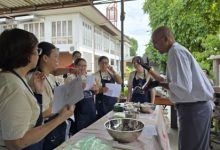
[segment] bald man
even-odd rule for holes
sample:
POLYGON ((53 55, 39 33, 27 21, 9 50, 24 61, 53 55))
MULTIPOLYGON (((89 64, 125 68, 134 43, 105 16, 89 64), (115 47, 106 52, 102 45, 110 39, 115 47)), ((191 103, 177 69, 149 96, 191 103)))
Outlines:
POLYGON ((214 91, 208 79, 203 72, 196 60, 186 48, 175 41, 175 39, 169 28, 165 27, 159 27, 153 32, 152 37, 152 41, 153 45, 161 54, 166 53, 168 54, 167 67, 167 81, 166 81, 148 66, 144 65, 142 66, 148 69, 150 74, 155 78, 156 82, 152 82, 151 87, 161 86, 169 90, 169 96, 172 101, 176 104, 176 108, 179 119, 179 150, 208 150, 209 142, 209 137, 212 111, 210 103, 213 99, 213 95, 214 91))

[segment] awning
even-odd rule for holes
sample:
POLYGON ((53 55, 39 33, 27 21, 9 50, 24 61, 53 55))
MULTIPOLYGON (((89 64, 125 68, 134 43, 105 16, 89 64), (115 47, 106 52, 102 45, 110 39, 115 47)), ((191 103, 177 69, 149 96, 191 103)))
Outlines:
MULTIPOLYGON (((54 9, 63 8, 74 7, 90 5, 106 4, 108 3, 119 2, 122 0, 0 0, 0 16, 3 16, 9 14, 17 13, 34 11, 43 10, 54 9)), ((131 0, 124 0, 127 1, 133 1, 131 0)))

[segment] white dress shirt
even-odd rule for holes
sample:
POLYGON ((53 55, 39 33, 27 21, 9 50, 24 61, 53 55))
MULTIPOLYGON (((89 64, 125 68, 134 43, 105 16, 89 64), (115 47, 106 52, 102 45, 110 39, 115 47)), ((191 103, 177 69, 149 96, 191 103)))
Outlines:
POLYGON ((205 101, 212 100, 214 91, 208 79, 203 72, 201 68, 195 59, 187 49, 181 45, 176 42, 175 42, 169 50, 168 52, 167 71, 167 80, 169 84, 169 89, 170 87, 169 93, 170 99, 175 103, 187 103, 201 101, 205 101))

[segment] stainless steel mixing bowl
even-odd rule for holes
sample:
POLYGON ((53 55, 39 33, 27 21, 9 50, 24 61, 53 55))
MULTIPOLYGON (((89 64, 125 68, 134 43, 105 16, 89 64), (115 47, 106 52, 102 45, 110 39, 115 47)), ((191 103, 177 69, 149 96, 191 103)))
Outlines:
POLYGON ((117 119, 112 119, 107 121, 104 125, 106 128, 108 132, 112 137, 115 140, 122 143, 127 143, 135 141, 140 135, 144 127, 144 124, 142 122, 135 119, 127 118, 115 118, 117 119))

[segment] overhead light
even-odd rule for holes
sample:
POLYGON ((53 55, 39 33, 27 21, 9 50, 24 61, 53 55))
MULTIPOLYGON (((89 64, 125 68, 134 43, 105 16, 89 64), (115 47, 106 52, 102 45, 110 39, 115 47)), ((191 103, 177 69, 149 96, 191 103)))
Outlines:
POLYGON ((27 16, 19 16, 15 17, 15 20, 18 21, 23 21, 32 20, 38 18, 34 15, 29 15, 27 16))

